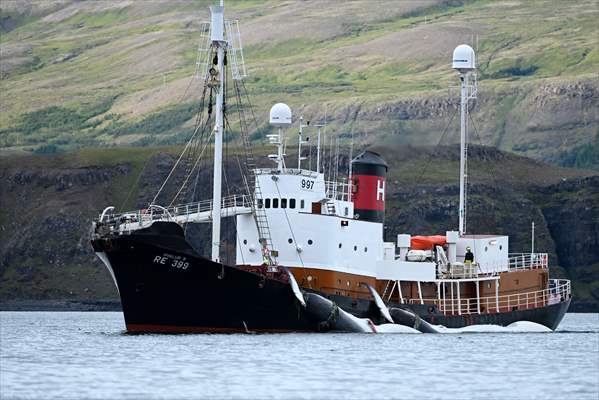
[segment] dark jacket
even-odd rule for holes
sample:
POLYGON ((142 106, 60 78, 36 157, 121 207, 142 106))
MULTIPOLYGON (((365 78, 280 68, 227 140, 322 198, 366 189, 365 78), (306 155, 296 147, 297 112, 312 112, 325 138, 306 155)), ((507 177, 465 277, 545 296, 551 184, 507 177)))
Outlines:
POLYGON ((464 261, 467 262, 474 262, 474 256, 472 252, 470 251, 466 251, 464 261))

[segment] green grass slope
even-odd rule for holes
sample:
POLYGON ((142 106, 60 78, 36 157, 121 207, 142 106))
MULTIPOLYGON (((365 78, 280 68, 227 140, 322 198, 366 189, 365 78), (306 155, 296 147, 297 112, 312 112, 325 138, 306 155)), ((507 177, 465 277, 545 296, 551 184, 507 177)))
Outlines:
MULTIPOLYGON (((316 121, 327 118, 331 132, 346 138, 350 132, 362 133, 367 143, 434 144, 455 113, 457 76, 450 68, 451 52, 458 43, 471 43, 478 55, 479 98, 472 113, 480 143, 563 165, 599 168, 597 141, 599 137, 599 5, 595 0, 567 1, 450 0, 310 1, 249 0, 225 2, 228 16, 239 19, 249 77, 246 82, 262 126, 252 137, 262 138, 268 109, 273 102, 286 101, 296 112, 316 121)), ((207 6, 215 1, 98 2, 63 0, 48 2, 5 0, 0 5, 0 146, 5 152, 24 149, 48 153, 79 147, 126 145, 158 145, 182 143, 189 135, 200 90, 194 75, 200 23, 208 19, 207 6)), ((449 127, 457 130, 457 117, 449 127)))

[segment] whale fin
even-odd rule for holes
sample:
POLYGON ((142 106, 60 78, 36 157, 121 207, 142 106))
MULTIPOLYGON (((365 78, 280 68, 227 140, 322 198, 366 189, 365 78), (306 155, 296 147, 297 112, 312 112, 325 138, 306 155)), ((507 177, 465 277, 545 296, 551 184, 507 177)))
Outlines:
POLYGON ((367 283, 363 283, 369 290, 371 294, 375 300, 375 303, 379 309, 381 313, 386 320, 391 323, 394 323, 393 319, 391 316, 389 311, 384 302, 378 293, 372 286, 367 283))
POLYGON ((302 293, 292 273, 285 267, 283 267, 285 270, 289 278, 289 282, 293 292, 295 296, 300 303, 304 307, 306 307, 306 303, 302 293))

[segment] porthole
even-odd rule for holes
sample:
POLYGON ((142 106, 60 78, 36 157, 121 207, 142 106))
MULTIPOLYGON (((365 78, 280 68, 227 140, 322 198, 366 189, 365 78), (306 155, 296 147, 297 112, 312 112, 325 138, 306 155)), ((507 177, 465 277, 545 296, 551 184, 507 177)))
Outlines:
POLYGON ((244 239, 243 242, 244 245, 248 244, 247 243, 247 239, 244 239))
POLYGON ((499 249, 502 250, 502 245, 501 246, 500 244, 499 249))
POLYGON ((313 242, 310 238, 307 243, 309 244, 307 245, 312 245, 313 243, 313 242))
POLYGON ((293 239, 291 238, 289 238, 288 241, 289 244, 292 244, 293 243, 293 239))
POLYGON ((339 243, 338 248, 341 249, 342 247, 342 243, 339 243))
POLYGON ((366 247, 364 247, 364 252, 367 252, 368 250, 368 248, 366 247))
POLYGON ((488 248, 486 245, 485 247, 485 252, 489 251, 488 250, 488 248))
POLYGON ((354 251, 357 251, 357 246, 354 246, 354 251))

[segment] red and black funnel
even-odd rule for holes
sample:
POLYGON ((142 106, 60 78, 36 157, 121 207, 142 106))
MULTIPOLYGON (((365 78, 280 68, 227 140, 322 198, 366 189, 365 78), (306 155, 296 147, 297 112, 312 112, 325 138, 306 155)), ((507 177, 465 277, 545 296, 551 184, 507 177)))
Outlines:
POLYGON ((354 215, 357 219, 374 222, 383 223, 385 214, 385 198, 387 163, 383 160, 379 154, 371 151, 365 151, 352 160, 352 171, 353 193, 352 198, 354 205, 354 215))

